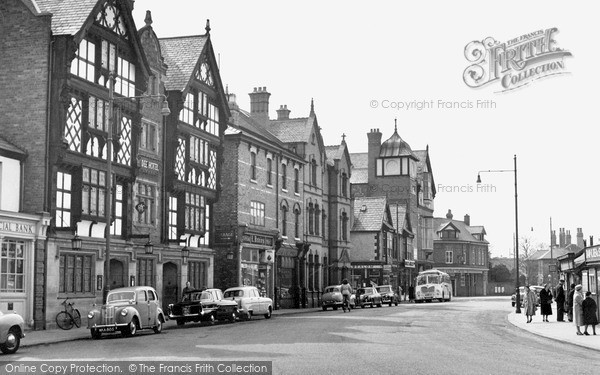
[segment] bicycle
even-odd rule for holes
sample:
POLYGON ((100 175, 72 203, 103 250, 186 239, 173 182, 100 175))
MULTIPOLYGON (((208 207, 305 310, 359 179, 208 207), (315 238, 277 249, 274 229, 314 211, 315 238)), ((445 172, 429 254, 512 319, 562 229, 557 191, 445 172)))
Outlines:
POLYGON ((346 312, 347 309, 349 313, 351 309, 350 302, 350 295, 344 295, 342 296, 343 298, 342 307, 344 312, 346 312))
POLYGON ((59 327, 64 330, 69 330, 75 325, 78 329, 81 324, 81 316, 79 310, 73 307, 74 303, 68 302, 68 297, 60 304, 65 306, 64 310, 60 312, 56 315, 56 322, 59 327))

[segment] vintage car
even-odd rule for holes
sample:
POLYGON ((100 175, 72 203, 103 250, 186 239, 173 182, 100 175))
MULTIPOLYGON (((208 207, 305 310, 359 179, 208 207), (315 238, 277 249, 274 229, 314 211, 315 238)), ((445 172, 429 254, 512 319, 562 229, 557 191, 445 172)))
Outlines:
POLYGON ((363 287, 357 289, 356 294, 356 306, 360 306, 362 308, 368 306, 375 307, 373 306, 382 307, 382 297, 377 291, 374 287, 363 287))
POLYGON ((398 294, 394 291, 392 286, 390 285, 380 285, 382 286, 377 286, 376 289, 380 294, 382 298, 382 303, 387 304, 391 307, 393 303, 396 307, 397 306, 400 300, 398 294))
POLYGON ((6 354, 14 354, 19 348, 21 338, 25 338, 24 329, 24 320, 19 314, 15 313, 4 314, 0 310, 0 350, 6 354))
MULTIPOLYGON (((341 285, 333 285, 325 288, 321 299, 322 301, 322 308, 325 312, 330 306, 333 310, 337 310, 340 307, 342 307, 343 299, 341 292, 341 285)), ((353 293, 350 297, 350 308, 355 308, 355 296, 353 293)))
POLYGON ((273 307, 272 299, 267 297, 261 297, 257 288, 252 286, 242 286, 238 287, 228 288, 224 293, 224 299, 230 299, 237 302, 239 314, 247 319, 251 319, 251 316, 262 315, 267 319, 271 318, 273 307))
POLYGON ((206 322, 213 323, 217 320, 227 320, 231 322, 235 322, 238 316, 238 304, 234 301, 223 299, 223 292, 219 289, 207 289, 203 290, 192 290, 185 292, 180 302, 168 305, 168 317, 176 321, 179 326, 191 321, 196 322, 206 322))
POLYGON ((88 328, 93 339, 99 339, 103 333, 111 333, 119 331, 124 336, 132 336, 136 334, 137 330, 151 328, 156 333, 161 333, 165 321, 165 317, 160 305, 157 293, 152 287, 144 286, 130 287, 120 288, 110 291, 107 297, 106 304, 99 308, 94 306, 88 314, 88 328))
MULTIPOLYGON (((540 295, 539 297, 540 291, 545 288, 542 286, 535 285, 531 285, 529 289, 535 292, 537 297, 536 306, 539 306, 540 302, 540 295)), ((520 295, 520 307, 524 307, 524 302, 525 288, 526 287, 523 286, 519 287, 520 295)), ((511 297, 511 305, 514 307, 516 304, 516 293, 513 293, 511 297)))

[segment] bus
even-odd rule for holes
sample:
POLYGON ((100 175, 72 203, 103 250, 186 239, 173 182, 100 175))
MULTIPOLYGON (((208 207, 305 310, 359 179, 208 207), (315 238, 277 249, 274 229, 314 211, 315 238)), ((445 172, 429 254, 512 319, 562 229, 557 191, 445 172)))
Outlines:
POLYGON ((415 298, 415 303, 420 303, 424 301, 430 302, 435 299, 441 302, 450 301, 452 296, 452 288, 450 276, 447 273, 434 269, 419 272, 419 273, 416 279, 415 298))

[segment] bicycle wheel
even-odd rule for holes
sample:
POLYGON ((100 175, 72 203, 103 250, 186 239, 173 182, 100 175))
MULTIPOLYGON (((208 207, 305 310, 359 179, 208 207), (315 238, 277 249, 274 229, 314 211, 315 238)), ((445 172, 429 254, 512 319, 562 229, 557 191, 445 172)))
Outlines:
POLYGON ((78 309, 73 309, 72 315, 74 324, 78 329, 81 325, 81 317, 80 313, 78 309))
POLYGON ((73 320, 72 316, 68 313, 64 311, 59 313, 58 313, 56 317, 56 322, 59 327, 64 330, 68 330, 72 328, 73 326, 73 320))

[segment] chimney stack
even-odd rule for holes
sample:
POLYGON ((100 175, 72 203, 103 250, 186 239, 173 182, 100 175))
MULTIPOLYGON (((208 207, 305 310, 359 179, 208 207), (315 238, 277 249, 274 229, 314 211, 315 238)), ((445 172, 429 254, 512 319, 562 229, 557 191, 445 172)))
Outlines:
POLYGON ((250 114, 252 118, 262 125, 268 125, 269 117, 269 98, 271 94, 267 91, 266 87, 255 87, 252 93, 249 93, 250 99, 250 114))
POLYGON ((465 214, 464 217, 464 223, 468 226, 470 226, 470 216, 467 214, 465 214))
POLYGON ((450 209, 449 209, 446 215, 446 218, 452 220, 453 216, 453 214, 452 214, 450 209))
POLYGON ((585 247, 584 242, 582 228, 577 228, 576 243, 578 247, 582 249, 585 247))
POLYGON ((565 246, 567 246, 571 244, 571 237, 570 230, 567 230, 566 233, 565 242, 565 246))
POLYGON ((564 248, 565 246, 565 232, 564 228, 560 228, 559 231, 559 246, 560 248, 564 248))
POLYGON ((282 105, 279 107, 281 108, 276 111, 277 113, 277 120, 287 120, 289 119, 289 115, 291 111, 287 108, 287 105, 282 105))
POLYGON ((590 236, 589 239, 589 244, 590 248, 592 246, 594 246, 593 240, 593 236, 590 236))
POLYGON ((371 181, 376 181, 376 161, 379 156, 381 145, 382 133, 377 129, 370 129, 370 131, 367 135, 368 139, 368 180, 371 184, 371 181))
POLYGON ((555 230, 552 230, 551 235, 551 248, 555 248, 557 246, 556 239, 557 241, 555 230))

